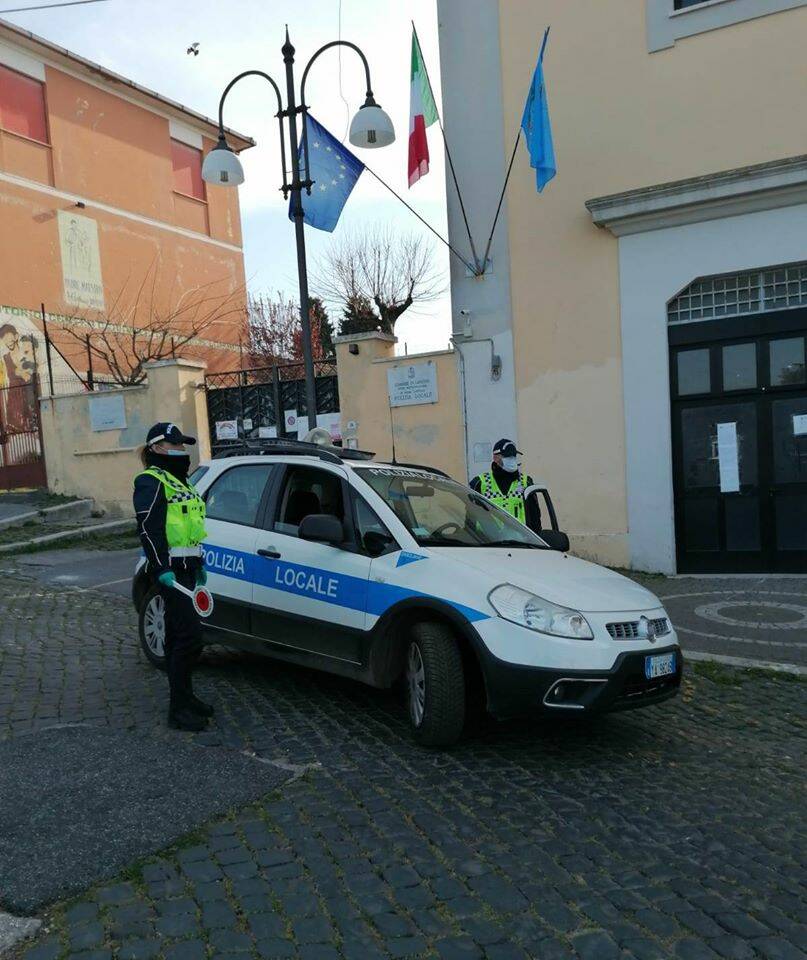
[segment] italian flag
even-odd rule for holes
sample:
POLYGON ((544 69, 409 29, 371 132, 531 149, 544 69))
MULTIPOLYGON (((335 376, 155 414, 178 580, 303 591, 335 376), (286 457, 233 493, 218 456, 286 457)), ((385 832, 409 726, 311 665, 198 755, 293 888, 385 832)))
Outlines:
POLYGON ((408 157, 408 184, 410 188, 429 171, 429 153, 426 132, 426 128, 438 120, 438 114, 418 40, 413 28, 411 55, 409 148, 408 157))

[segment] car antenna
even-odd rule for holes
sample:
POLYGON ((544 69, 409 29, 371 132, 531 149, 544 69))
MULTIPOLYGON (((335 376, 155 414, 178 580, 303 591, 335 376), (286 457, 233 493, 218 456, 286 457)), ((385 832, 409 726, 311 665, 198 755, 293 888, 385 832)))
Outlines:
POLYGON ((394 465, 397 463, 396 458, 394 434, 394 422, 392 410, 392 405, 390 401, 388 401, 388 406, 390 418, 391 435, 392 457, 391 463, 394 465))

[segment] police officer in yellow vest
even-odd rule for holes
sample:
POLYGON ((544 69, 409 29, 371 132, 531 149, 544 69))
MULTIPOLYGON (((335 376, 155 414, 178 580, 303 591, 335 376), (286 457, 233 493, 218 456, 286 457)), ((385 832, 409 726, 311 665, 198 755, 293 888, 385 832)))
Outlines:
POLYGON ((493 459, 490 470, 472 479, 470 486, 475 490, 536 532, 540 531, 541 527, 540 509, 534 496, 525 500, 524 493, 533 482, 532 478, 521 471, 518 458, 521 454, 511 439, 503 438, 496 443, 493 449, 493 459))
POLYGON ((150 571, 158 584, 164 601, 165 619, 165 659, 170 695, 168 724, 181 730, 203 731, 214 709, 194 695, 191 676, 202 649, 201 623, 190 598, 172 587, 175 581, 190 589, 207 582, 201 545, 205 535, 205 505, 188 479, 190 458, 185 449, 185 444, 196 444, 195 438, 187 436, 173 423, 156 423, 149 431, 141 455, 145 469, 135 477, 133 499, 140 537, 150 571))

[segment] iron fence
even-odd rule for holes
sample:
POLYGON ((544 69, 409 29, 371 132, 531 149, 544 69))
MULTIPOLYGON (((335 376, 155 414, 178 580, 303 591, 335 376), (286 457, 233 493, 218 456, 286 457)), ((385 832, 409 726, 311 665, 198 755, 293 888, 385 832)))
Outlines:
MULTIPOLYGON (((305 422, 308 414, 305 389, 304 364, 295 362, 267 367, 207 374, 205 380, 212 447, 215 453, 246 439, 255 440, 272 436, 296 436, 296 430, 286 430, 286 412, 293 410, 298 421, 305 422)), ((315 361, 315 381, 317 414, 339 413, 339 396, 335 361, 315 361)))

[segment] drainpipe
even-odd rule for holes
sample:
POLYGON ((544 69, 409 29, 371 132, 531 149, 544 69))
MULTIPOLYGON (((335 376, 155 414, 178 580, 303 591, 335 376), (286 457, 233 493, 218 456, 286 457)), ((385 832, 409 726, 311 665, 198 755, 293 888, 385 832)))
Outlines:
POLYGON ((493 383, 500 379, 502 371, 501 357, 495 353, 495 345, 493 339, 488 337, 482 338, 474 338, 470 336, 463 336, 459 340, 456 335, 451 335, 450 340, 451 344, 457 351, 461 361, 462 407, 465 440, 466 468, 468 474, 469 456, 468 421, 467 408, 466 377, 466 366, 464 354, 461 348, 461 344, 474 343, 489 343, 491 351, 490 379, 493 383))

